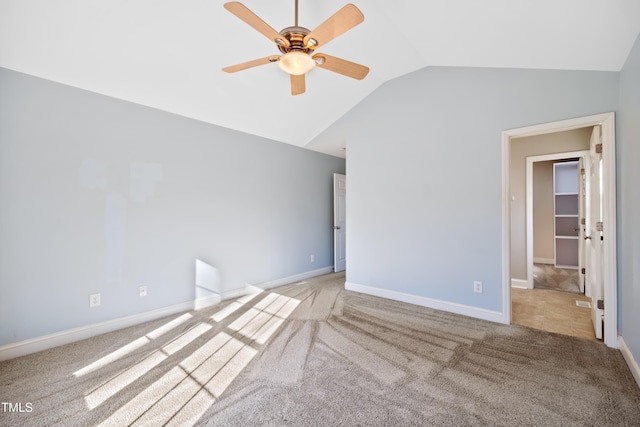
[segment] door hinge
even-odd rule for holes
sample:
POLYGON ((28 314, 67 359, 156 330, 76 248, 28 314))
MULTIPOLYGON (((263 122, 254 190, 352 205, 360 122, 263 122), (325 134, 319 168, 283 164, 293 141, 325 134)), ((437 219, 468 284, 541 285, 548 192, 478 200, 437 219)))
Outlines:
POLYGON ((596 144, 595 148, 595 152, 598 154, 602 153, 602 143, 598 143, 600 144, 596 144))
POLYGON ((585 218, 581 218, 581 225, 586 225, 586 220, 585 218))
POLYGON ((596 223, 596 231, 602 232, 603 230, 603 222, 599 221, 597 222, 596 223))
POLYGON ((602 300, 597 300, 597 308, 603 310, 604 310, 604 301, 602 300))
POLYGON ((581 268, 581 274, 586 274, 586 268, 581 268))
POLYGON ((580 173, 583 177, 585 174, 586 173, 584 168, 582 168, 580 169, 580 173))

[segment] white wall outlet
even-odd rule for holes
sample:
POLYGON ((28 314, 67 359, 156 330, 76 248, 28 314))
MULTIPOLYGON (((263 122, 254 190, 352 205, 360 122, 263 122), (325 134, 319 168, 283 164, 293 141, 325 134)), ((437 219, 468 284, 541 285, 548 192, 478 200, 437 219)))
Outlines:
POLYGON ((482 286, 483 286, 481 281, 474 281, 473 284, 474 288, 474 292, 478 293, 482 293, 482 286))
POLYGON ((101 296, 98 292, 97 294, 91 294, 89 297, 90 308, 91 307, 96 307, 101 305, 101 296))
POLYGON ((146 297, 147 295, 147 286, 140 286, 139 289, 139 296, 142 297, 146 297))
POLYGON ((311 254, 313 255, 310 255, 310 261, 311 263, 315 262, 315 255, 311 254))

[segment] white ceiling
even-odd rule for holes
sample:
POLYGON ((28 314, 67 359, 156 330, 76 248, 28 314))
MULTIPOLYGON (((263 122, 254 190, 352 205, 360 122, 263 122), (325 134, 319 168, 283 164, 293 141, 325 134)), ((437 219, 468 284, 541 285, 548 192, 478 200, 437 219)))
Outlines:
MULTIPOLYGON (((0 66, 117 98, 302 147, 383 83, 426 66, 458 66, 620 71, 640 30, 640 0, 352 0, 365 16, 365 22, 317 50, 369 66, 372 71, 361 82, 321 69, 312 70, 307 76, 307 92, 301 96, 291 97, 288 76, 273 63, 229 75, 220 70, 226 66, 279 53, 273 43, 223 8, 224 0, 0 0, 0 66)), ((278 31, 294 24, 294 0, 242 0, 245 5, 278 31)), ((343 0, 300 0, 299 25, 313 29, 347 3, 343 0)), ((338 140, 312 149, 338 156, 345 156, 339 149, 344 143, 338 140)))

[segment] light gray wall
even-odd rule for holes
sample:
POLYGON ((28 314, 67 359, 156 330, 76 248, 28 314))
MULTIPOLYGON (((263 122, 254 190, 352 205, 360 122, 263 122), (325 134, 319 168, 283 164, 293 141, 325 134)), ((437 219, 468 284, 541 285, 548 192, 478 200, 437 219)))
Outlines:
POLYGON ((526 157, 575 151, 588 150, 592 128, 583 128, 567 131, 512 139, 511 150, 511 193, 514 199, 511 204, 511 279, 527 280, 526 249, 526 157))
POLYGON ((590 72, 430 67, 388 82, 364 100, 311 144, 346 135, 349 188, 347 208, 347 280, 356 284, 367 285, 502 312, 502 265, 501 134, 502 130, 616 110, 618 102, 618 74, 611 72, 590 72), (473 293, 473 280, 484 281, 484 293, 473 293))
POLYGON ((554 201, 553 178, 553 161, 533 162, 533 192, 532 196, 533 200, 533 257, 551 260, 554 259, 554 201))
POLYGON ((0 68, 0 345, 189 301, 195 298, 195 264, 197 259, 215 268, 213 286, 223 291, 282 278, 332 265, 332 173, 345 173, 344 160, 244 134, 6 70, 0 68), (88 304, 89 293, 102 293, 102 306, 90 310, 88 304), (138 286, 148 285, 148 297, 138 297, 138 286))
POLYGON ((638 332, 640 324, 640 225, 637 220, 640 216, 640 169, 637 164, 640 159, 640 35, 634 45, 625 65, 620 74, 620 108, 617 118, 617 147, 618 223, 618 274, 619 330, 636 361, 640 361, 640 333, 638 332))

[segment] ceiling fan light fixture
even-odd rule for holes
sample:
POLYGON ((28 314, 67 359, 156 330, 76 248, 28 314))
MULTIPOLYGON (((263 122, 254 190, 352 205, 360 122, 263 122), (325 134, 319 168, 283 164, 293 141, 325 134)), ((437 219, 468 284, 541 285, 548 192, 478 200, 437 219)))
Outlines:
POLYGON ((278 64, 281 69, 286 72, 293 75, 302 75, 312 70, 316 66, 316 61, 311 56, 306 53, 298 51, 291 51, 281 56, 278 64))
POLYGON ((283 71, 289 74, 292 95, 299 95, 305 92, 305 74, 317 67, 355 79, 361 80, 369 73, 369 68, 359 64, 325 54, 314 54, 315 50, 329 42, 364 21, 364 15, 356 6, 350 3, 344 6, 313 30, 298 25, 298 0, 295 0, 295 22, 293 26, 289 26, 278 32, 245 6, 238 1, 229 1, 224 4, 224 8, 276 44, 281 56, 272 55, 223 68, 224 72, 233 73, 250 68, 276 62, 283 71))

